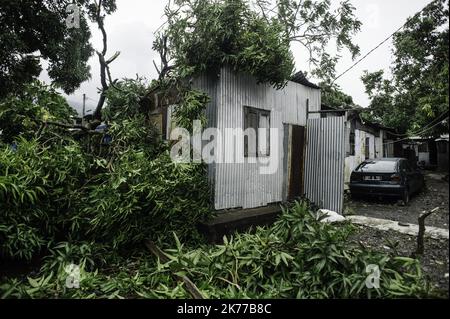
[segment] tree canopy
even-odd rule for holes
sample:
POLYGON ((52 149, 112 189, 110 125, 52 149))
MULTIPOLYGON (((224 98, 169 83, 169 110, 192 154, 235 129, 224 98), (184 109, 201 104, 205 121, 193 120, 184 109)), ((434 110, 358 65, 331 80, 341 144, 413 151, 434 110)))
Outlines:
POLYGON ((449 100, 448 64, 449 54, 449 0, 435 0, 422 11, 409 19, 402 31, 395 34, 393 39, 394 45, 393 54, 392 79, 385 78, 383 70, 370 73, 366 71, 362 78, 371 100, 370 106, 373 110, 370 115, 374 118, 382 121, 385 125, 398 128, 402 133, 423 133, 427 135, 438 134, 442 132, 448 132, 448 123, 439 123, 448 116, 449 100))
POLYGON ((252 74, 260 82, 267 82, 278 88, 283 87, 294 71, 294 60, 291 50, 291 43, 298 42, 308 49, 310 55, 304 59, 318 65, 330 41, 334 39, 339 49, 348 48, 354 56, 360 51, 351 41, 352 35, 359 30, 361 24, 352 13, 354 9, 347 0, 343 2, 334 11, 329 0, 309 1, 278 0, 275 8, 271 9, 269 1, 259 0, 255 2, 240 0, 177 0, 166 7, 167 24, 157 37, 153 47, 161 54, 162 65, 158 70, 162 78, 170 73, 183 77, 202 72, 216 72, 225 64, 230 65, 236 70, 252 74))
POLYGON ((89 41, 91 36, 88 24, 88 19, 95 20, 96 7, 101 6, 107 14, 116 10, 115 0, 92 1, 84 0, 69 1, 35 0, 30 1, 18 0, 2 0, 0 7, 0 23, 2 30, 0 37, 0 98, 5 97, 8 93, 20 91, 25 85, 31 82, 39 76, 42 70, 42 60, 48 61, 47 71, 54 84, 69 94, 78 88, 80 84, 90 78, 90 68, 87 61, 94 51, 89 41), (74 18, 78 18, 75 27, 67 23, 71 18, 72 14, 74 18), (69 5, 74 5, 80 10, 76 13, 73 9, 69 5))

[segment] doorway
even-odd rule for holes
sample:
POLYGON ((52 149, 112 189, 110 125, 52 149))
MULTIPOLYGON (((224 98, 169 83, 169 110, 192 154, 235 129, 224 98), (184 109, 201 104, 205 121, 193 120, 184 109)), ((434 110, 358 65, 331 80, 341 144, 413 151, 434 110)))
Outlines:
POLYGON ((295 125, 291 125, 291 135, 289 149, 290 147, 290 154, 289 163, 290 161, 289 177, 288 200, 293 200, 298 197, 304 195, 304 165, 305 143, 305 127, 295 125))

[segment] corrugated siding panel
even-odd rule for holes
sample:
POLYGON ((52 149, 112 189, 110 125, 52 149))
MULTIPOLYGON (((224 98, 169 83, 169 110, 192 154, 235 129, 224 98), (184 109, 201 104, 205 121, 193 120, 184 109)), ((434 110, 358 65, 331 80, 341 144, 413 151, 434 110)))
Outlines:
MULTIPOLYGON (((208 121, 207 126, 210 127, 215 127, 217 122, 217 93, 218 77, 209 75, 202 75, 193 80, 192 87, 209 95, 211 100, 206 107, 205 114, 208 121)), ((210 163, 212 164, 208 164, 208 180, 212 188, 215 184, 215 163, 210 163)))
POLYGON ((306 196, 320 207, 342 213, 343 205, 344 179, 345 138, 344 134, 344 117, 332 117, 320 119, 309 119, 307 127, 306 161, 305 164, 305 188, 306 196))
POLYGON ((320 91, 307 88, 297 83, 289 82, 283 90, 277 90, 266 84, 257 84, 253 77, 241 74, 236 74, 227 68, 223 68, 217 89, 216 109, 217 128, 223 130, 227 128, 243 128, 243 107, 247 106, 271 111, 270 120, 272 128, 278 128, 278 150, 271 149, 271 152, 278 152, 278 168, 275 174, 269 175, 262 175, 259 171, 260 164, 246 163, 235 164, 217 163, 215 171, 215 209, 224 209, 240 207, 249 208, 264 206, 270 203, 283 201, 283 167, 284 163, 283 144, 283 123, 306 126, 306 98, 310 99, 310 110, 320 110, 320 91))

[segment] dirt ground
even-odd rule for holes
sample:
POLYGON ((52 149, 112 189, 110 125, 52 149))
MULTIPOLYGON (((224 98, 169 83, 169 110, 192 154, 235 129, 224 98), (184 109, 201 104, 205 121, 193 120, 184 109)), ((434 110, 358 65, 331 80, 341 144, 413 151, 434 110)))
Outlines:
MULTIPOLYGON (((419 259, 422 266, 422 270, 425 277, 435 288, 439 289, 444 297, 449 297, 449 240, 425 238, 424 255, 419 259)), ((392 231, 383 231, 362 226, 357 226, 359 229, 356 234, 352 236, 351 240, 355 243, 361 242, 366 247, 375 250, 402 256, 410 257, 416 248, 416 237, 392 231)))
MULTIPOLYGON (((407 206, 402 206, 397 200, 373 199, 353 201, 349 200, 346 203, 345 213, 387 219, 410 224, 417 224, 419 215, 424 211, 430 210, 436 207, 440 207, 439 211, 426 218, 426 225, 449 229, 449 183, 443 179, 444 175, 431 172, 425 174, 426 187, 420 193, 411 197, 410 202, 407 206)), ((444 295, 449 296, 449 240, 426 238, 424 255, 420 259, 424 274, 435 287, 443 291, 444 295)), ((361 226, 358 226, 359 230, 352 239, 356 242, 361 241, 366 247, 409 257, 416 249, 416 237, 392 231, 383 231, 361 226)))
POLYGON ((427 172, 425 175, 425 188, 419 193, 411 196, 410 203, 406 206, 402 206, 396 199, 376 199, 378 198, 359 200, 347 200, 345 207, 344 214, 352 214, 387 219, 412 224, 418 224, 418 217, 423 211, 430 210, 436 207, 440 207, 439 211, 433 214, 426 219, 426 225, 449 229, 449 183, 443 179, 444 175, 433 172, 427 172))

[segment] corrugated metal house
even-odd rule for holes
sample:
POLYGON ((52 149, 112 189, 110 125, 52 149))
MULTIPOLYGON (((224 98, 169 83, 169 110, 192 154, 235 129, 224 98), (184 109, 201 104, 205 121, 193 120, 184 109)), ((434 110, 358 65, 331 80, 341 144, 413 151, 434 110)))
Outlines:
POLYGON ((268 116, 269 127, 278 129, 278 150, 269 150, 279 154, 278 168, 274 174, 260 174, 259 167, 263 164, 249 162, 248 158, 244 158, 244 163, 211 163, 209 169, 211 182, 214 188, 214 206, 216 210, 235 208, 250 208, 264 206, 270 203, 281 202, 290 197, 301 195, 302 189, 301 171, 303 170, 302 158, 304 151, 304 128, 307 122, 307 110, 320 110, 320 88, 305 81, 302 84, 290 81, 283 89, 277 90, 268 84, 259 84, 252 76, 244 74, 236 74, 229 68, 224 67, 221 71, 219 76, 202 76, 194 81, 193 87, 205 92, 211 97, 211 101, 207 107, 208 126, 224 130, 228 128, 245 128, 245 110, 256 111, 257 116, 268 116), (289 156, 292 152, 297 155, 298 166, 297 171, 290 175, 290 170, 295 165, 289 156), (292 183, 297 183, 300 189, 295 190, 292 183), (296 145, 292 145, 292 139, 298 138, 296 145), (298 178, 293 178, 290 183, 291 175, 298 175, 298 178), (293 136, 293 130, 300 132, 293 136), (257 111, 267 111, 262 113, 257 111))
MULTIPOLYGON (((269 130, 267 141, 276 138, 276 150, 269 142, 270 148, 265 148, 264 153, 258 150, 253 154, 249 154, 249 147, 244 139, 245 154, 240 162, 229 163, 221 161, 209 164, 209 179, 213 189, 215 210, 225 210, 237 208, 248 209, 291 200, 304 195, 323 208, 341 212, 343 204, 344 138, 344 118, 321 119, 319 112, 321 107, 321 89, 307 80, 302 73, 297 73, 285 87, 278 90, 265 83, 257 83, 256 79, 247 74, 236 73, 230 67, 223 67, 218 75, 203 75, 192 81, 192 87, 208 94, 211 99, 206 108, 206 115, 209 128, 216 128, 223 132, 229 129, 242 129, 251 128, 276 130, 276 135, 269 130), (261 168, 267 165, 263 163, 254 163, 251 159, 255 156, 259 158, 270 157, 277 155, 276 169, 271 174, 261 174, 261 168)), ((159 121, 165 136, 169 138, 173 128, 171 116, 175 105, 166 105, 163 109, 159 121)), ((224 135, 217 138, 227 151, 231 146, 224 135)), ((261 142, 257 139, 258 147, 261 142)))

